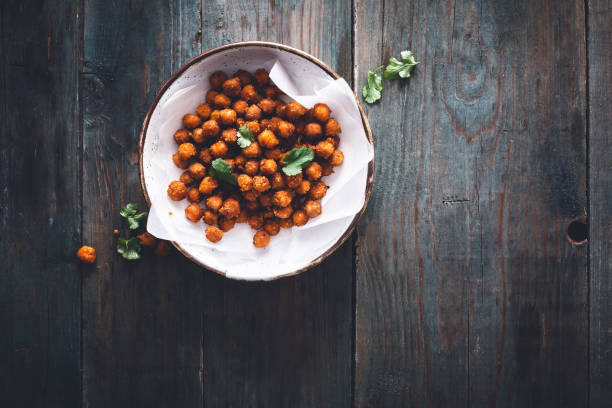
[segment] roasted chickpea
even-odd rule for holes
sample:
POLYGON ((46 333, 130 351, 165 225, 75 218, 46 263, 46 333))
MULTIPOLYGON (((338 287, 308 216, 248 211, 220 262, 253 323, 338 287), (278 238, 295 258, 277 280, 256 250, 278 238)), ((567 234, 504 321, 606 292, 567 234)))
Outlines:
POLYGON ((305 174, 308 179, 312 181, 320 179, 322 175, 322 169, 320 164, 316 162, 312 162, 305 170, 305 174))
POLYGON ((260 195, 259 197, 259 201, 262 207, 268 207, 272 206, 273 194, 269 192, 270 193, 265 193, 260 195))
POLYGON ((305 107, 304 107, 296 101, 292 101, 286 105, 285 112, 285 117, 289 120, 293 122, 294 122, 302 117, 306 112, 307 111, 305 107))
POLYGON ((253 185, 253 181, 252 177, 247 174, 241 174, 237 176, 237 184, 240 190, 244 192, 247 191, 251 190, 253 185))
POLYGON ((230 97, 222 93, 220 93, 215 96, 214 101, 214 105, 219 108, 227 108, 231 105, 231 101, 230 97))
POLYGON ((293 134, 295 130, 295 126, 291 123, 286 121, 282 121, 278 124, 277 129, 277 134, 281 137, 286 139, 293 135, 293 134))
POLYGON ((199 116, 192 114, 187 114, 183 116, 182 122, 184 127, 188 129, 192 129, 197 127, 201 125, 202 122, 199 116))
POLYGON ((201 196, 199 191, 198 189, 194 187, 195 188, 190 188, 187 193, 187 199, 189 202, 196 203, 200 201, 201 200, 201 196))
POLYGON ((256 175, 259 169, 259 165, 258 161, 254 160, 247 160, 245 164, 244 169, 246 174, 252 176, 256 175))
POLYGON ((217 109, 216 109, 212 111, 210 116, 210 120, 215 120, 213 121, 219 122, 220 117, 220 113, 221 111, 217 109))
POLYGON ((288 206, 291 202, 294 196, 293 192, 292 191, 284 190, 279 190, 274 193, 273 200, 273 204, 278 207, 284 207, 288 206))
POLYGON ((172 155, 172 159, 175 166, 181 169, 187 169, 189 165, 189 161, 187 160, 181 159, 178 153, 176 153, 172 155))
POLYGON ((179 201, 185 198, 187 194, 187 188, 185 184, 179 181, 172 181, 169 185, 168 190, 167 188, 167 193, 170 199, 174 201, 179 201))
POLYGON ((333 166, 338 166, 342 164, 344 159, 344 157, 343 153, 339 150, 335 150, 331 156, 329 160, 329 163, 333 166))
POLYGON ((192 135, 193 141, 199 144, 205 143, 204 142, 206 137, 202 128, 201 127, 197 127, 199 128, 195 128, 192 132, 192 135))
POLYGON ((262 110, 263 114, 267 115, 271 115, 275 112, 276 104, 273 100, 268 98, 265 98, 260 100, 257 104, 258 107, 262 110))
POLYGON ((213 156, 217 158, 221 158, 225 156, 228 152, 228 147, 226 143, 222 141, 219 141, 210 146, 210 151, 213 156))
POLYGON ((264 224, 263 228, 270 236, 274 236, 278 234, 280 230, 280 226, 278 222, 278 221, 273 220, 269 219, 264 222, 264 224))
POLYGON ((325 127, 325 136, 335 136, 340 133, 341 133, 341 129, 339 124, 335 119, 331 118, 326 122, 325 127))
MULTIPOLYGON (((252 142, 249 146, 243 149, 242 148, 242 153, 245 157, 250 158, 259 158, 261 155, 261 150, 260 145, 256 142, 252 142)), ((250 174, 249 172, 246 173, 250 174)))
POLYGON ((263 215, 261 213, 257 212, 252 214, 248 217, 248 223, 251 228, 257 230, 262 228, 264 223, 263 215))
POLYGON ((285 176, 285 183, 289 188, 294 189, 298 187, 301 183, 303 179, 302 173, 298 173, 297 175, 293 176, 285 176))
POLYGON ((245 114, 245 119, 249 121, 258 120, 261 118, 262 114, 262 110, 257 105, 253 104, 253 105, 249 106, 246 111, 245 114))
POLYGON ((238 116, 242 116, 245 114, 248 107, 249 106, 247 102, 243 100, 238 100, 233 103, 232 107, 236 112, 238 116))
POLYGON ((223 216, 219 216, 218 219, 218 224, 221 229, 223 232, 227 232, 233 228, 234 228, 235 224, 235 218, 230 218, 223 216))
POLYGON ((221 214, 229 218, 235 218, 239 215, 240 211, 240 206, 239 201, 233 198, 227 198, 223 203, 223 204, 219 210, 221 214))
POLYGON ((262 159, 260 162, 259 169, 260 167, 260 172, 265 175, 270 175, 274 174, 277 170, 277 164, 274 160, 270 159, 262 159))
POLYGON ((210 105, 214 105, 214 98, 220 93, 217 91, 212 89, 206 92, 205 99, 206 103, 210 105))
POLYGON ((319 156, 326 159, 330 157, 334 151, 334 146, 332 143, 325 141, 319 141, 315 147, 315 153, 319 156))
POLYGON ((310 198, 314 199, 315 200, 319 200, 325 196, 327 191, 327 187, 324 182, 320 181, 313 183, 310 189, 309 194, 310 198))
POLYGON ((205 176, 202 180, 198 188, 201 194, 205 195, 209 195, 210 194, 218 187, 218 180, 210 176, 205 176))
POLYGON ((256 121, 250 121, 246 122, 245 127, 246 125, 253 134, 258 134, 260 131, 261 127, 258 121, 254 120, 256 121))
POLYGON ((254 246, 258 248, 266 248, 270 241, 270 237, 269 233, 263 230, 260 230, 254 234, 253 241, 254 246))
POLYGON ((209 78, 209 82, 212 88, 216 90, 221 90, 222 86, 222 85, 227 79, 227 75, 222 71, 215 71, 209 78))
POLYGON ((236 72, 233 76, 239 78, 242 85, 246 85, 251 84, 252 80, 253 82, 253 77, 250 73, 246 71, 241 69, 236 72))
POLYGON ((96 259, 96 252, 94 248, 90 246, 82 246, 77 252, 77 258, 81 261, 85 263, 94 263, 96 259))
POLYGON ((137 235, 137 237, 141 245, 146 247, 151 248, 155 247, 157 241, 156 237, 151 234, 147 232, 142 233, 144 234, 137 235))
POLYGON ((196 222, 200 220, 203 214, 202 215, 202 210, 199 205, 195 203, 191 203, 190 205, 185 208, 185 215, 187 219, 193 222, 196 222))
POLYGON ((258 102, 261 98, 257 91, 253 85, 247 85, 243 87, 243 88, 240 95, 242 99, 248 102, 249 103, 254 103, 258 102))
POLYGON ((257 139, 260 145, 265 148, 270 149, 271 149, 275 147, 280 143, 272 131, 266 129, 258 135, 257 139))
POLYGON ((293 227, 293 221, 289 216, 288 218, 282 219, 279 220, 279 224, 281 228, 283 228, 287 229, 293 227))
POLYGON ((278 117, 273 117, 268 120, 266 128, 269 130, 270 130, 275 133, 278 132, 278 127, 279 125, 282 121, 283 120, 278 117))
POLYGON ((218 242, 222 239, 223 235, 223 231, 219 228, 213 225, 207 227, 205 234, 207 239, 212 242, 214 243, 218 242))
POLYGON ((274 99, 283 93, 281 91, 278 87, 274 86, 268 86, 264 88, 264 96, 267 98, 274 99))
POLYGON ((178 146, 178 154, 180 159, 183 160, 188 160, 195 156, 197 154, 197 150, 193 144, 191 143, 184 143, 178 146))
POLYGON ((223 200, 221 196, 217 195, 213 195, 209 197, 208 197, 205 202, 207 208, 213 211, 218 211, 221 207, 223 203, 223 200))
POLYGON ((298 210, 294 212, 292 217, 293 223, 296 226, 301 226, 305 225, 308 221, 308 217, 306 213, 302 210, 298 210))
POLYGON ((241 209, 241 211, 237 218, 235 219, 236 223, 246 223, 248 219, 248 214, 246 210, 245 209, 241 209))
POLYGON ((274 207, 273 212, 276 217, 280 219, 285 219, 290 218, 293 212, 293 208, 290 206, 286 207, 279 208, 275 208, 274 207))
POLYGON ((212 156, 209 148, 205 148, 199 151, 199 159, 203 162, 208 164, 212 162, 213 158, 212 156))
POLYGON ((279 101, 275 109, 276 114, 280 117, 285 117, 286 108, 286 104, 283 103, 279 101))
POLYGON ((322 123, 324 123, 328 121, 331 113, 331 111, 327 105, 322 103, 316 103, 312 109, 312 110, 311 114, 314 119, 322 123))
POLYGON ((270 119, 264 118, 259 121, 262 129, 270 129, 270 119))
POLYGON ((322 168, 322 176, 328 176, 334 173, 333 166, 328 162, 324 162, 321 164, 322 168))
POLYGON ((321 137, 322 135, 322 128, 320 124, 315 122, 311 122, 306 125, 304 131, 305 136, 311 139, 315 139, 321 137))
POLYGON ((321 213, 321 205, 318 201, 310 200, 304 204, 304 210, 306 214, 309 218, 314 218, 320 215, 321 213))
POLYGON ((221 139, 225 142, 229 144, 235 143, 237 139, 237 130, 233 128, 227 128, 222 131, 221 135, 221 139))
POLYGON ((209 209, 205 209, 203 213, 203 217, 202 217, 204 222, 209 225, 213 225, 217 224, 218 220, 218 215, 213 211, 209 209))
POLYGON ((180 181, 187 185, 194 183, 195 181, 194 177, 193 177, 189 171, 184 171, 179 178, 179 182, 180 181))
POLYGON ((239 169, 243 170, 246 162, 246 159, 241 153, 234 158, 235 164, 235 166, 239 169))
POLYGON ((281 173, 279 172, 275 172, 270 178, 271 184, 271 188, 274 189, 279 189, 285 187, 285 184, 284 179, 281 173))
POLYGON ((263 176, 254 176, 253 179, 253 189, 257 191, 262 192, 269 190, 271 186, 269 181, 267 177, 263 176))
POLYGON ((223 93, 231 97, 236 97, 240 95, 241 89, 241 82, 239 78, 232 78, 223 82, 222 87, 223 93))
POLYGON ((270 83, 270 80, 268 72, 265 69, 261 68, 255 71, 254 76, 254 80, 258 87, 263 88, 270 83))
POLYGON ((303 180, 299 186, 295 189, 295 192, 300 195, 304 195, 308 193, 311 187, 311 185, 310 181, 306 180, 303 180))
POLYGON ((179 145, 185 143, 189 142, 191 140, 191 136, 189 132, 185 129, 180 129, 175 132, 174 137, 175 142, 179 145))
POLYGON ((199 117, 203 120, 207 120, 210 116, 212 109, 209 104, 205 103, 200 105, 196 108, 196 112, 199 117))
POLYGON ((197 163, 192 163, 189 167, 189 173, 193 176, 194 180, 198 180, 202 179, 205 175, 206 174, 206 170, 205 166, 200 163, 196 162, 197 163))

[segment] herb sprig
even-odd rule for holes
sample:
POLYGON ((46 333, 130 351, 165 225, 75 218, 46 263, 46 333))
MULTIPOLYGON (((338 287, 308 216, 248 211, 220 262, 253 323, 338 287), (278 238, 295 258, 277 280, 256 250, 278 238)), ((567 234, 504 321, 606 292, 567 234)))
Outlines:
POLYGON ((241 148, 245 148, 251 145, 251 144, 254 140, 254 136, 252 132, 248 127, 243 125, 238 130, 237 134, 238 138, 237 139, 237 143, 241 148))
POLYGON ((134 237, 127 239, 119 237, 117 241, 117 252, 122 255, 124 259, 131 260, 137 260, 141 258, 141 246, 138 238, 134 237))
POLYGON ((294 176, 301 173, 302 169, 306 167, 311 163, 314 158, 314 152, 310 148, 304 147, 294 148, 282 159, 285 165, 281 170, 288 176, 294 176))
POLYGON ((127 220, 129 228, 132 230, 138 229, 140 226, 140 222, 146 220, 148 216, 148 212, 146 211, 138 214, 138 203, 128 203, 125 207, 120 210, 120 215, 127 220))
POLYGON ((236 175, 231 172, 231 165, 223 159, 218 158, 213 161, 209 172, 210 176, 233 185, 237 185, 237 179, 236 175))
POLYGON ((384 77, 390 80, 394 80, 398 78, 408 78, 416 65, 420 64, 420 61, 416 61, 412 51, 405 50, 400 53, 401 61, 397 60, 394 56, 390 58, 386 67, 383 65, 372 71, 368 71, 367 83, 364 86, 362 90, 363 97, 366 102, 371 104, 379 100, 382 94, 382 77, 377 73, 381 68, 385 67, 384 73, 384 77))

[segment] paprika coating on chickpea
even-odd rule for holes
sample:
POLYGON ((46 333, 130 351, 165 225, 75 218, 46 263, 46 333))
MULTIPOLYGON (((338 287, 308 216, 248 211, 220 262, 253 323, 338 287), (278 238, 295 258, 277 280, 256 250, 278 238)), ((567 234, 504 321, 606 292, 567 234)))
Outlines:
MULTIPOLYGON (((171 134, 178 148, 171 158, 175 166, 183 170, 179 178, 168 185, 167 193, 170 200, 181 201, 185 199, 185 216, 189 221, 206 226, 204 236, 212 243, 218 242, 239 223, 246 223, 253 231, 253 246, 264 250, 281 230, 304 225, 321 214, 323 210, 320 201, 328 192, 324 177, 333 173, 333 168, 344 164, 344 154, 339 148, 341 128, 328 105, 320 102, 308 108, 295 101, 286 101, 283 93, 272 81, 267 71, 260 68, 253 72, 241 69, 229 75, 221 70, 213 72, 208 79, 210 88, 204 95, 194 112, 185 112, 182 118, 182 127, 171 134), (312 150, 312 155, 295 170, 295 150, 312 150)), ((144 235, 138 237, 145 246, 156 246, 155 238, 144 235)), ((83 249, 79 251, 79 258, 92 259, 91 251, 83 249)))

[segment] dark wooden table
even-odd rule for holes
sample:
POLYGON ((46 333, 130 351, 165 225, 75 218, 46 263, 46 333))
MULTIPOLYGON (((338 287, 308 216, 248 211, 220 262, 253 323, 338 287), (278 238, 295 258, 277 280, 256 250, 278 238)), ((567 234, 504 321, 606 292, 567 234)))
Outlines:
POLYGON ((0 4, 0 95, 0 407, 610 407, 612 403, 612 122, 612 5, 609 0, 459 0, 199 1, 4 0, 0 4), (119 207, 132 200, 144 204, 138 178, 137 143, 144 114, 161 83, 188 59, 212 47, 240 40, 273 40, 311 52, 337 70, 359 93, 367 71, 411 48, 422 63, 409 81, 386 82, 382 101, 365 107, 375 136, 376 168, 372 199, 355 235, 322 265, 299 276, 266 283, 238 283, 197 267, 179 254, 129 263, 115 253, 113 229, 120 226, 119 207), (96 266, 79 265, 74 253, 83 242, 95 246, 99 255, 96 266))

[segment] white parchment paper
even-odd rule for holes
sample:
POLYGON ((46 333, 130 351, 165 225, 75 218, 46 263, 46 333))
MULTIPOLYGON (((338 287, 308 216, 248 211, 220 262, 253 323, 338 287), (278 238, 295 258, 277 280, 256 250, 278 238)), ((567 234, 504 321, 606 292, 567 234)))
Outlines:
POLYGON ((179 77, 164 94, 151 117, 143 149, 143 168, 146 187, 152 203, 146 229, 156 237, 177 242, 195 259, 225 273, 230 278, 252 280, 267 280, 301 269, 320 256, 338 240, 349 226, 354 216, 364 205, 368 166, 373 157, 373 152, 364 131, 360 114, 352 90, 343 79, 335 80, 319 67, 308 60, 287 51, 270 48, 246 47, 216 54, 192 66, 179 77), (270 245, 264 249, 255 248, 252 244, 253 230, 246 224, 236 224, 235 228, 225 234, 219 243, 213 244, 205 238, 206 223, 191 223, 183 216, 187 201, 175 202, 167 197, 166 190, 170 181, 178 179, 183 170, 174 166, 171 156, 178 149, 173 139, 174 132, 181 127, 182 116, 188 112, 195 112, 196 107, 204 101, 204 95, 209 88, 208 75, 221 68, 230 75, 238 69, 245 69, 252 72, 261 67, 268 69, 272 80, 290 97, 308 108, 319 102, 325 103, 332 109, 332 116, 339 122, 342 129, 339 148, 344 154, 344 163, 331 175, 323 179, 329 187, 327 194, 321 201, 323 211, 320 216, 309 221, 305 226, 282 229, 278 235, 271 238, 270 245))

